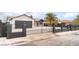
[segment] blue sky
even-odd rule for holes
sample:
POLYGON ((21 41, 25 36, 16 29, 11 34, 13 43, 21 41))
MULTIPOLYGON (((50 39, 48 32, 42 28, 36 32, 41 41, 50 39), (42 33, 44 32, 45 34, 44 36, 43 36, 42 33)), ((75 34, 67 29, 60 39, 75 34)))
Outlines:
MULTIPOLYGON (((19 13, 15 12, 0 12, 0 20, 4 20, 5 17, 10 16, 17 16, 22 14, 33 15, 34 18, 43 19, 45 18, 43 17, 45 17, 47 12, 17 12, 19 13)), ((62 20, 72 20, 77 16, 75 15, 79 15, 79 12, 54 12, 59 19, 62 20)))
MULTIPOLYGON (((54 15, 55 13, 57 17, 61 20, 72 20, 77 16, 75 15, 79 15, 79 12, 54 12, 54 15)), ((39 18, 42 19, 40 18, 44 19, 44 17, 45 17, 47 12, 35 12, 31 13, 26 13, 29 14, 33 15, 33 17, 39 18)))

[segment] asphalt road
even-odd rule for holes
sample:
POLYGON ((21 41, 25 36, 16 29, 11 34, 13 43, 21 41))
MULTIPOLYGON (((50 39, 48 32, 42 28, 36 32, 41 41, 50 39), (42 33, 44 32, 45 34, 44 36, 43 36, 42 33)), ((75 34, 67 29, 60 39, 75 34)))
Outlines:
POLYGON ((44 40, 37 41, 31 42, 27 44, 18 45, 21 46, 79 46, 79 33, 73 33, 75 34, 63 35, 57 35, 54 37, 44 40))

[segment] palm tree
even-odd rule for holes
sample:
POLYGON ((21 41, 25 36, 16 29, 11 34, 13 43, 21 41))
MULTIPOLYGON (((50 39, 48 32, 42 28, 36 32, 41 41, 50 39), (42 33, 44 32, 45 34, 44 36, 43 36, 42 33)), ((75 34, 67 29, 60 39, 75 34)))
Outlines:
POLYGON ((57 18, 55 14, 50 12, 48 14, 47 12, 45 19, 49 21, 48 22, 50 23, 51 26, 52 24, 57 22, 57 18))

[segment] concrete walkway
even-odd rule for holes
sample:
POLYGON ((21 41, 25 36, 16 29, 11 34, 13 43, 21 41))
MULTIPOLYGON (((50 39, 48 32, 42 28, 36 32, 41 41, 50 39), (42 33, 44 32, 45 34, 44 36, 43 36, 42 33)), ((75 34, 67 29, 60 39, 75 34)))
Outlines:
POLYGON ((62 45, 60 46, 65 45, 79 45, 78 42, 79 44, 79 39, 77 38, 79 38, 78 34, 79 30, 75 31, 62 32, 54 34, 50 32, 46 33, 34 34, 26 36, 27 37, 22 37, 10 39, 6 39, 5 37, 3 38, 4 37, 0 38, 0 45, 3 46, 18 46, 16 45, 23 46, 51 46, 56 45, 57 46, 62 45), (76 44, 76 42, 77 42, 77 43, 76 44))

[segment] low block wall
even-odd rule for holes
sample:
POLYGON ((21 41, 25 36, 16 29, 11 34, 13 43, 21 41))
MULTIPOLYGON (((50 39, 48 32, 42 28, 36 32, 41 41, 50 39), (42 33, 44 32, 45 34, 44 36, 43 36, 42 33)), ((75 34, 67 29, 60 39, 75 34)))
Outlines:
POLYGON ((26 29, 27 30, 27 34, 36 34, 40 33, 51 32, 52 31, 52 27, 41 27, 43 28, 39 27, 34 27, 36 28, 26 29))
POLYGON ((26 36, 26 30, 25 26, 23 26, 22 31, 23 32, 12 32, 12 25, 11 24, 7 24, 7 39, 19 37, 23 37, 26 36))

